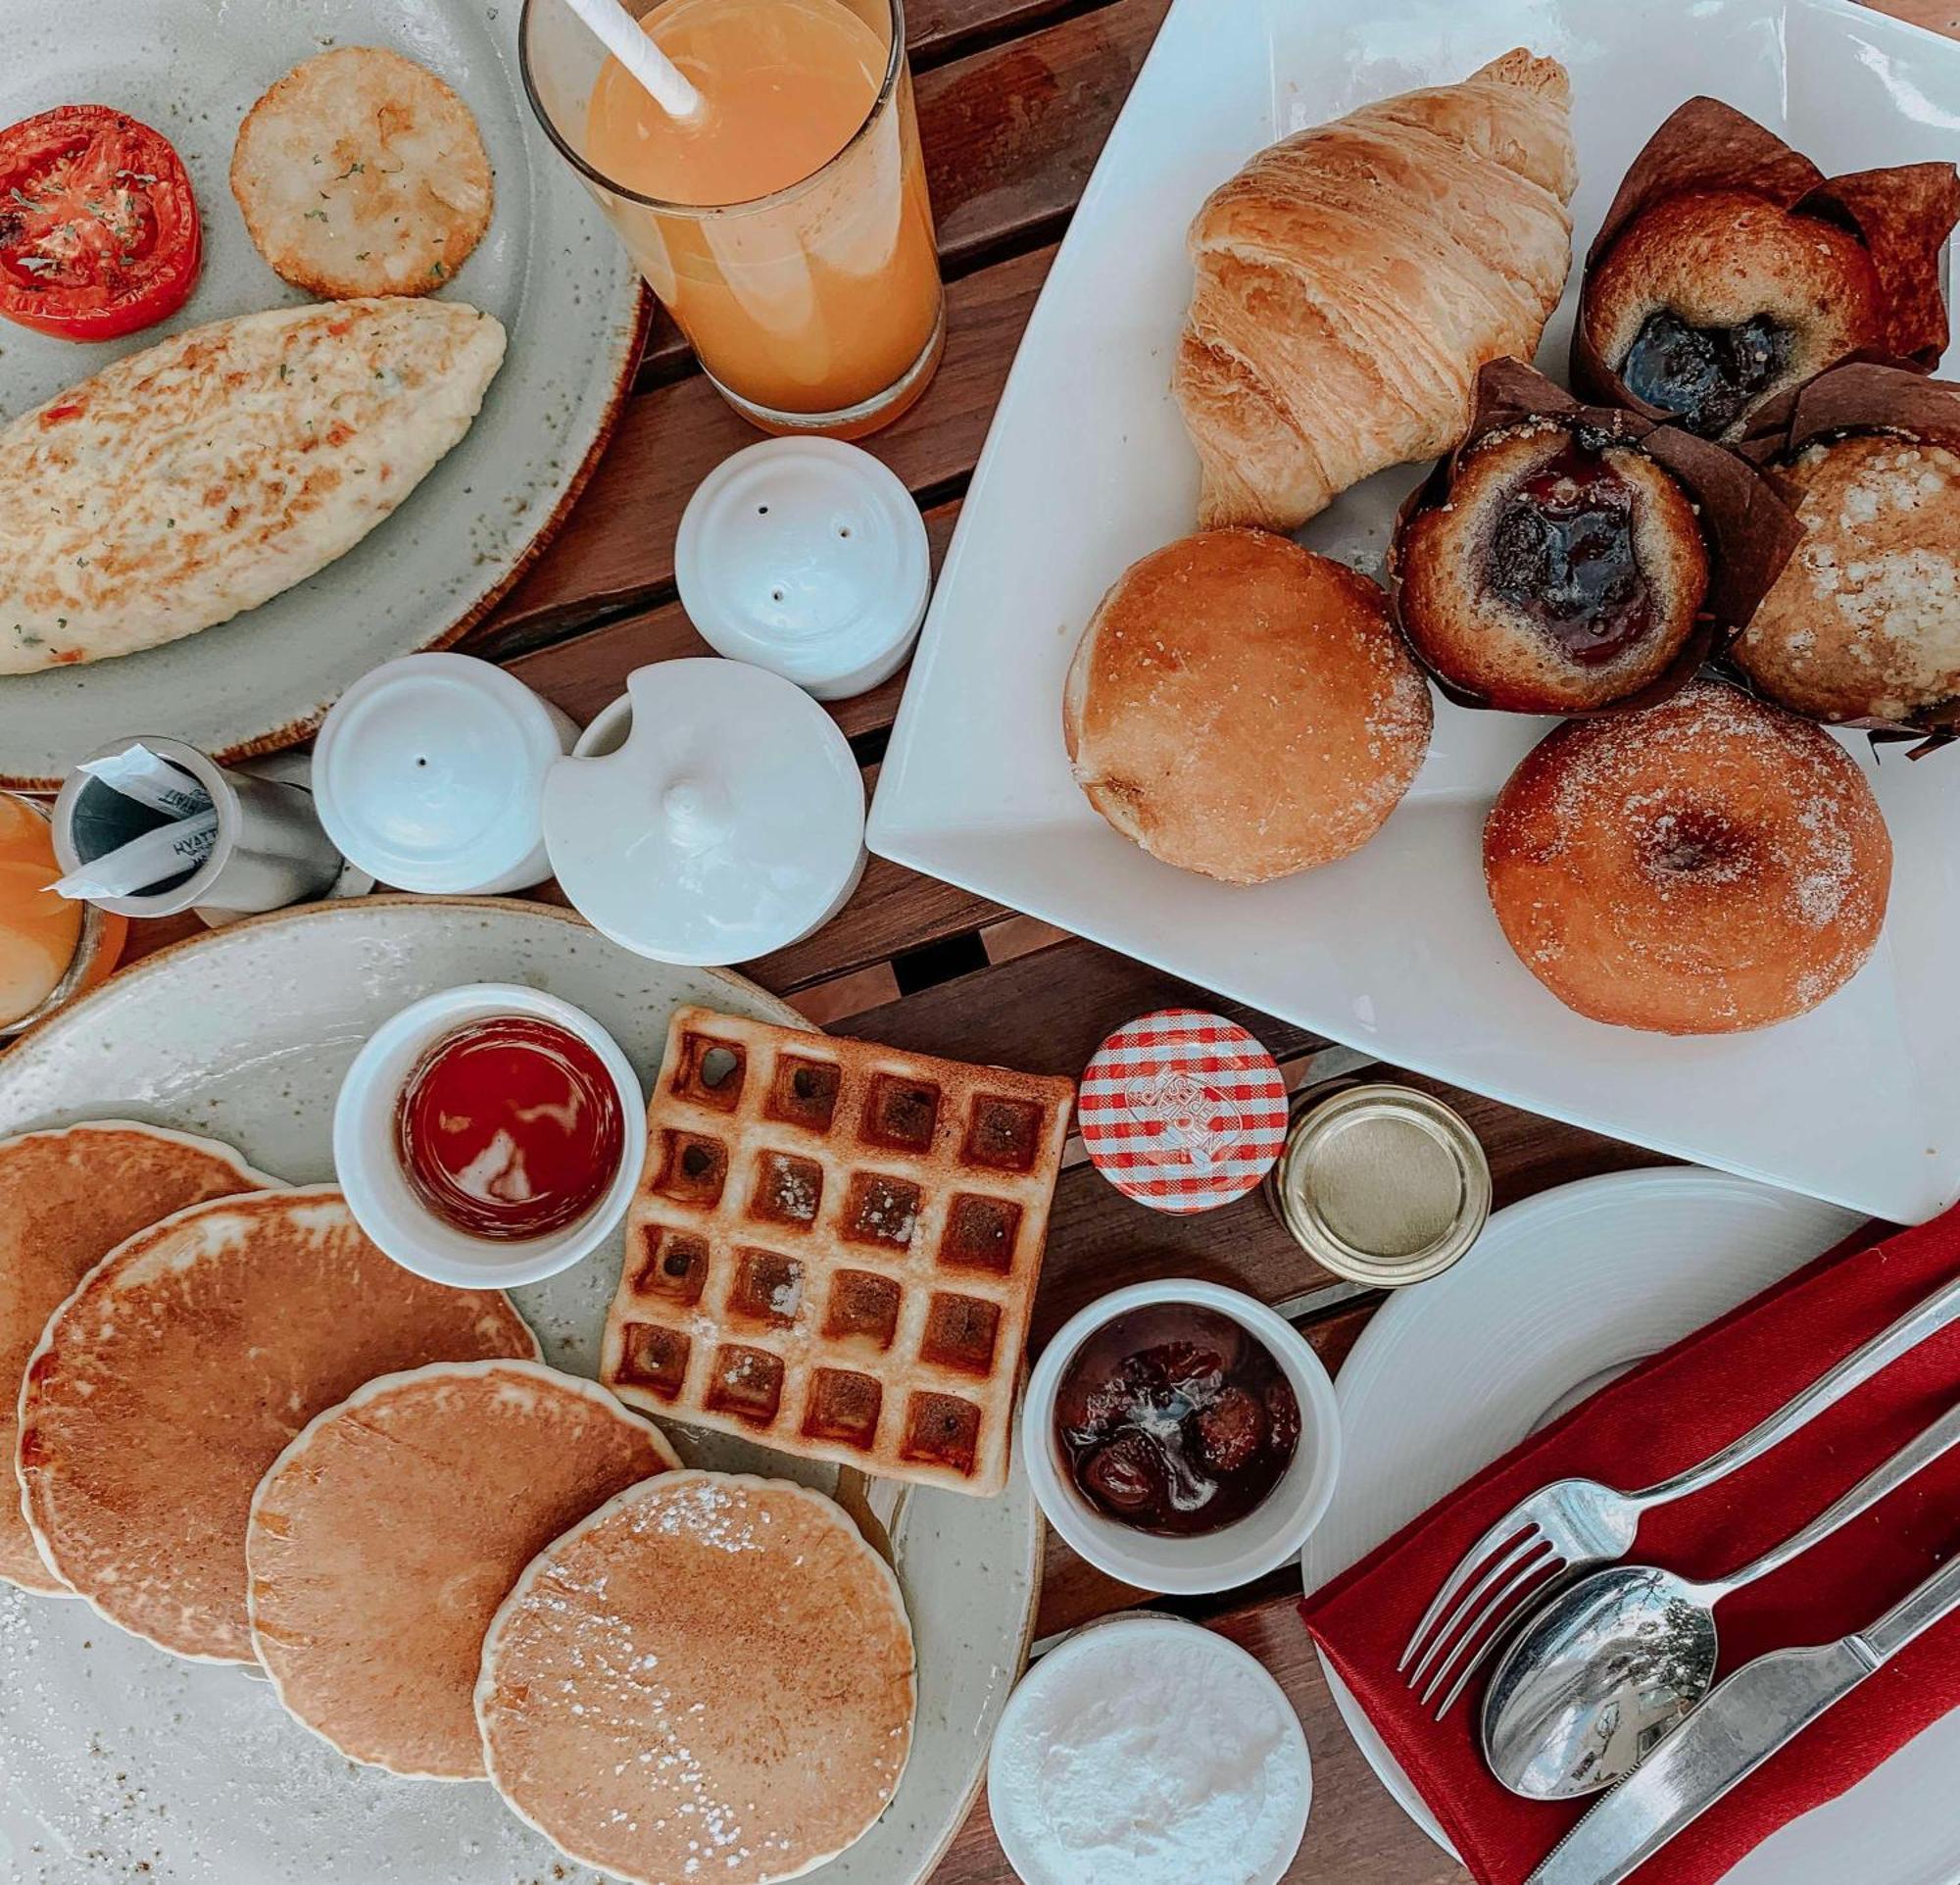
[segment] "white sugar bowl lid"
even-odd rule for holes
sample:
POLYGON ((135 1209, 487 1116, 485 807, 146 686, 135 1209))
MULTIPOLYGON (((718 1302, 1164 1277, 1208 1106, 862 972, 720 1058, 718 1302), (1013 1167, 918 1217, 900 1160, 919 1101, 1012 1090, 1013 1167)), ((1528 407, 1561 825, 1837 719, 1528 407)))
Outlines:
POLYGON ((551 873, 542 832, 542 796, 546 771, 568 748, 576 730, 569 719, 503 670, 473 657, 435 652, 389 661, 355 682, 329 712, 316 742, 311 787, 326 834, 349 860, 386 884, 424 893, 497 894, 540 883, 551 873))
POLYGON ((929 545, 923 521, 906 486, 882 462, 858 447, 831 439, 793 437, 757 443, 725 459, 696 489, 682 517, 676 546, 676 581, 687 615, 705 639, 722 655, 769 669, 825 700, 853 697, 888 678, 908 656, 925 612, 930 586, 929 545))
POLYGON ((680 965, 720 966, 753 960, 799 939, 829 919, 854 891, 865 862, 863 780, 848 744, 829 715, 805 692, 772 672, 734 661, 702 658, 665 661, 630 674, 627 696, 596 719, 570 756, 553 765, 544 787, 544 831, 552 868, 577 912, 610 939, 648 958, 680 965))

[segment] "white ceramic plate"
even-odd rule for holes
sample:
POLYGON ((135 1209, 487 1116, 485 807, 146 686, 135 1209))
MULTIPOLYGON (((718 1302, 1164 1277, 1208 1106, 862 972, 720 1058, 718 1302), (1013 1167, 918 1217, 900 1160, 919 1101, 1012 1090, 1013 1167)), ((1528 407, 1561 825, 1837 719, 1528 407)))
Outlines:
MULTIPOLYGON (((1952 833, 1953 759, 1911 767, 1893 747, 1874 778, 1899 857, 1889 922, 1874 963, 1812 1016, 1758 1035, 1681 1042, 1610 1028, 1575 1017, 1534 980, 1502 941, 1482 886, 1480 824, 1498 787, 1548 721, 1439 706, 1434 748, 1412 793, 1373 844, 1342 864, 1250 891, 1163 867, 1105 827, 1070 780, 1059 725, 1063 675, 1080 630, 1104 589, 1130 561, 1192 528, 1199 477, 1167 385, 1190 284, 1184 228, 1206 192, 1272 138, 1409 86, 1453 79, 1520 42, 1570 66, 1581 171, 1574 253, 1582 254, 1627 164, 1657 124, 1687 96, 1711 90, 1783 132, 1829 170, 1952 157, 1960 146, 1960 45, 1835 0, 1177 0, 1102 156, 1035 312, 960 517, 880 781, 868 835, 871 848, 1398 1064, 1618 1136, 1906 1221, 1926 1217, 1960 1191, 1960 1006, 1951 1001, 1951 938, 1960 927, 1960 845, 1952 833)), ((1420 471, 1406 467, 1361 484, 1305 529, 1303 542, 1373 570, 1396 507, 1420 471)), ((1541 361, 1561 375, 1577 271, 1541 361)))
MULTIPOLYGON (((1563 1187, 1498 1213, 1469 1256, 1444 1276, 1393 1297, 1365 1329, 1336 1381, 1348 1453, 1335 1502, 1302 1555, 1305 1587, 1315 1590, 1519 1441, 1631 1365, 1712 1320, 1830 1248, 1860 1221, 1838 1209, 1734 1177, 1687 1168, 1608 1175, 1563 1187)), ((1960 1876, 1960 1821, 1947 1781, 1960 1760, 1960 1712, 1930 1729, 1845 1795, 1784 1828, 1728 1875, 1725 1885, 1942 1885, 1960 1876)), ((1440 1845, 1444 1834, 1353 1699, 1322 1661, 1338 1705, 1362 1751, 1394 1797, 1440 1845)))
POLYGON ((641 292, 637 274, 574 174, 536 128, 516 75, 516 0, 89 0, 83 13, 57 0, 0 0, 0 126, 65 102, 97 102, 126 110, 169 136, 187 166, 204 224, 203 275, 187 306, 169 322, 117 342, 79 346, 0 322, 0 418, 11 418, 110 362, 185 326, 305 299, 277 278, 253 248, 226 181, 237 124, 259 94, 294 65, 331 45, 384 44, 416 59, 454 85, 475 116, 495 172, 493 223, 443 297, 485 308, 506 325, 510 349, 469 432, 393 516, 343 559, 257 610, 161 649, 34 675, 0 677, 0 783, 51 787, 79 754, 125 733, 168 732, 219 756, 267 751, 304 736, 352 679, 388 658, 453 641, 499 597, 568 507, 606 436, 637 359, 641 292))
MULTIPOLYGON (((503 1885, 552 1878, 593 1881, 504 1810, 488 1785, 405 1780, 343 1761, 286 1715, 266 1684, 240 1670, 182 1662, 116 1630, 77 1603, 33 1598, 0 1585, 0 1875, 11 1885, 72 1885, 99 1875, 187 1885, 503 1885)), ((299 1183, 330 1178, 329 1118, 341 1076, 371 1028, 416 999, 466 981, 522 982, 575 1003, 607 1028, 651 1082, 673 1006, 696 1001, 797 1025, 793 1012, 739 977, 654 964, 619 950, 563 911, 508 902, 381 899, 314 907, 231 926, 137 965, 0 1059, 0 1134, 115 1113, 211 1135, 239 1146, 256 1166, 299 1183)), ((919 1707, 912 1756, 892 1808, 858 1846, 810 1876, 829 1885, 916 1885, 959 1827, 976 1789, 995 1721, 1023 1661, 1038 1589, 1039 1521, 1026 1477, 1017 1467, 1000 1499, 906 1488, 889 1522, 918 1648, 919 1707)), ((563 1275, 513 1293, 555 1365, 591 1375, 623 1247, 619 1240, 563 1275)), ((690 1462, 835 1485, 836 1470, 676 1426, 672 1436, 690 1462)))

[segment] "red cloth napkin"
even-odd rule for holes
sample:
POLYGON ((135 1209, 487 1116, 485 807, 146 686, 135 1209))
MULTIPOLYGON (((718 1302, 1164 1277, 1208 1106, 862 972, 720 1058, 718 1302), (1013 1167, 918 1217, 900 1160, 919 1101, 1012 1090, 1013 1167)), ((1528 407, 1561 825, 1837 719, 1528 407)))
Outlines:
MULTIPOLYGON (((1512 1885, 1525 1878, 1592 1803, 1527 1803, 1491 1777, 1475 1736, 1482 1673, 1442 1726, 1415 1706, 1395 1665, 1421 1614, 1463 1553, 1514 1504, 1555 1478, 1577 1474, 1635 1490, 1693 1464, 1775 1411, 1817 1376, 1960 1272, 1960 1207, 1928 1225, 1889 1236, 1872 1224, 1802 1271, 1633 1370, 1438 1504, 1303 1606, 1308 1626, 1483 1885, 1512 1885)), ((1631 1562, 1657 1563, 1695 1578, 1735 1570, 1799 1527, 1960 1399, 1960 1324, 1930 1340, 1777 1449, 1708 1491, 1646 1514, 1631 1562)), ((1960 1615, 1928 1632, 1669 1845, 1636 1874, 1640 1885, 1709 1885, 1783 1824, 1846 1789, 1960 1702, 1960 1615)), ((1822 1545, 1720 1606, 1721 1675, 1774 1648, 1826 1642, 1870 1624, 1931 1573, 1960 1542, 1960 1449, 1822 1545)))

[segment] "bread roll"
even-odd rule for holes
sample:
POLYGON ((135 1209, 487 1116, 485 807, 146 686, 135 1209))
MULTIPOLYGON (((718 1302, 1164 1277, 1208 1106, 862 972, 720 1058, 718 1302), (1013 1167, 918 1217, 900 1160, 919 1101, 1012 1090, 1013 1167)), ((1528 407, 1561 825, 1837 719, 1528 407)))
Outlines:
POLYGON ((1182 539, 1132 564, 1105 596, 1084 633, 1069 671, 1063 728, 1075 777, 1097 810, 1118 830, 1166 863, 1237 883, 1259 883, 1345 857, 1368 841, 1406 792, 1425 757, 1433 719, 1427 684, 1392 628, 1386 597, 1377 585, 1342 565, 1265 532, 1227 528, 1182 539))
POLYGON ((1576 177, 1565 69, 1516 49, 1456 84, 1393 96, 1268 147, 1205 202, 1189 231, 1196 285, 1174 371, 1174 389, 1203 469, 1200 522, 1294 529, 1372 471, 1447 451, 1467 429, 1478 367, 1507 354, 1529 361, 1561 291, 1571 257, 1568 203, 1576 177))

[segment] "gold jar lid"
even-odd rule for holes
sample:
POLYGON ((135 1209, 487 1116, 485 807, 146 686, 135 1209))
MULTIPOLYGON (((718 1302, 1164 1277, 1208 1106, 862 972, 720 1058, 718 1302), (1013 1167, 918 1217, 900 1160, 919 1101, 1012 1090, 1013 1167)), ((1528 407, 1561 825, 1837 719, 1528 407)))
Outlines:
POLYGON ((1398 1287, 1434 1276, 1453 1264, 1475 1241, 1489 1215, 1492 1190, 1488 1162, 1475 1133, 1455 1111, 1418 1090, 1385 1082, 1309 1091, 1299 1101, 1282 1157, 1271 1177, 1271 1194, 1282 1220, 1308 1255, 1338 1276, 1378 1287, 1398 1287))

